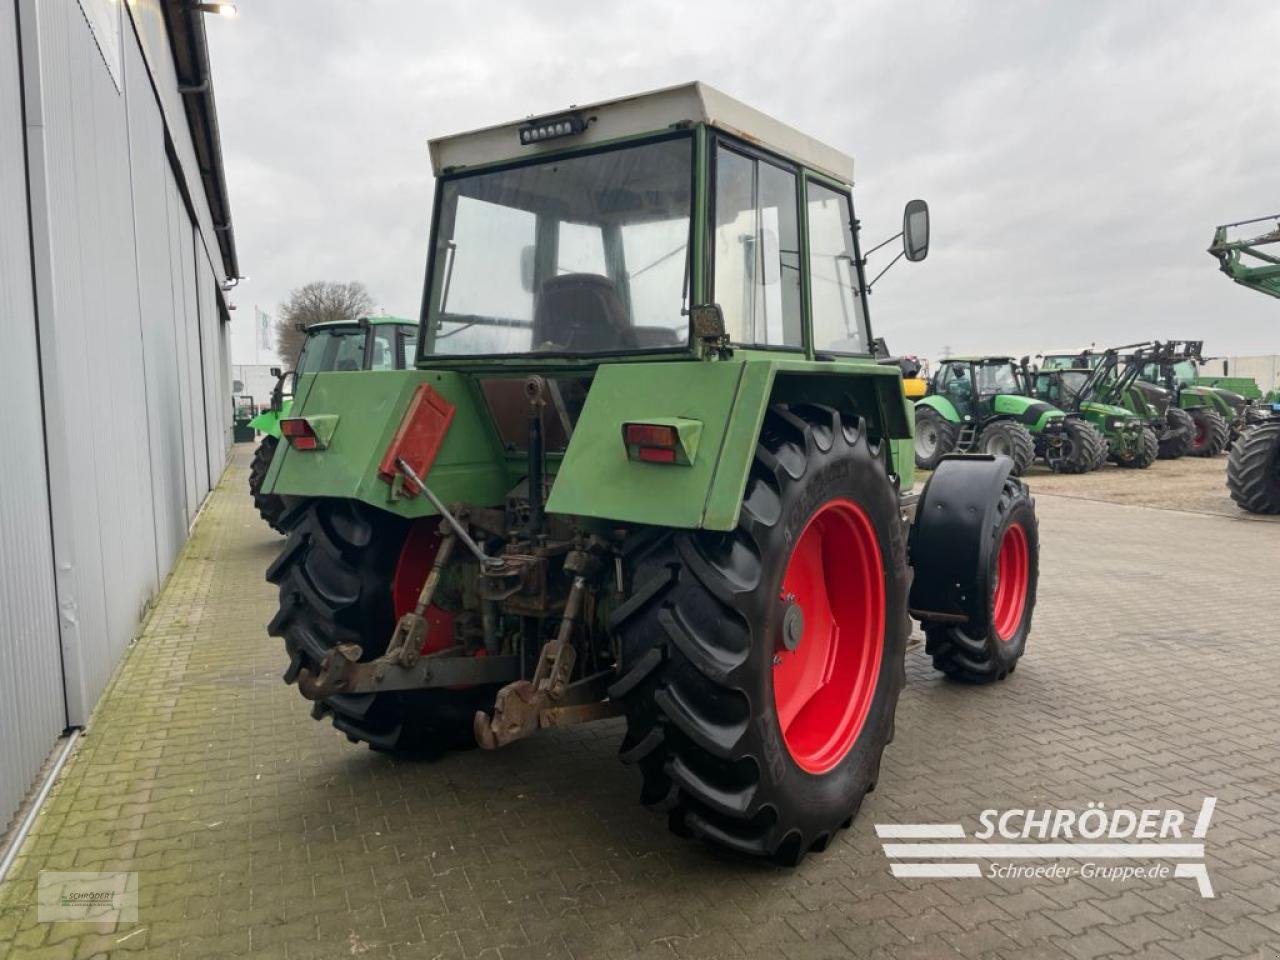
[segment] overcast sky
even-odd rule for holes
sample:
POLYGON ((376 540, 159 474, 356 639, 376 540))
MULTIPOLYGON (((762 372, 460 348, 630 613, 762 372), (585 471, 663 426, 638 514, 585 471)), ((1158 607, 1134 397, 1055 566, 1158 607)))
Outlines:
POLYGON ((919 2, 847 0, 835 3, 648 2, 425 3, 412 0, 239 0, 239 18, 207 17, 221 132, 241 268, 250 278, 236 292, 234 361, 253 362, 253 305, 272 311, 297 286, 314 279, 362 280, 388 313, 418 316, 433 192, 425 141, 430 137, 699 78, 855 156, 857 205, 867 247, 898 230, 903 202, 920 195, 931 203, 934 241, 927 262, 897 265, 873 291, 872 324, 895 352, 935 357, 943 350, 1027 352, 1094 341, 1114 345, 1152 337, 1204 338, 1209 351, 1225 354, 1280 353, 1280 304, 1228 282, 1205 251, 1216 223, 1280 212, 1280 102, 1275 77, 1280 4, 1260 2, 919 2))

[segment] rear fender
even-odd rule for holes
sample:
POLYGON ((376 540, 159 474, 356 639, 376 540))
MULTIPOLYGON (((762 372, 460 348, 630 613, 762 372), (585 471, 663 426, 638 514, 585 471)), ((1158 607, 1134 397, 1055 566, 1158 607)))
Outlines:
POLYGON ((336 423, 324 449, 298 451, 286 443, 280 445, 264 483, 264 492, 297 497, 329 497, 360 500, 372 506, 409 518, 435 514, 425 496, 407 496, 379 476, 379 466, 420 384, 427 384, 456 410, 426 480, 445 503, 463 502, 479 506, 498 506, 519 476, 513 477, 475 383, 468 377, 451 371, 409 370, 328 372, 300 376, 291 414, 300 417, 336 417, 336 423))
POLYGON ((987 600, 992 587, 992 552, 995 548, 990 535, 1003 486, 1013 467, 1008 457, 954 455, 943 458, 923 489, 908 540, 909 559, 914 573, 909 599, 910 614, 918 620, 981 623, 987 616, 987 600))
POLYGON ((906 488, 913 482, 912 426, 898 368, 860 360, 829 362, 770 358, 711 362, 707 361, 605 364, 598 368, 547 503, 548 512, 622 522, 728 531, 735 527, 765 412, 771 403, 814 402, 854 412, 865 418, 872 442, 889 441, 892 470, 906 488), (651 463, 630 459, 621 437, 624 422, 652 422, 669 418, 698 421, 702 426, 696 454, 689 463, 651 463))

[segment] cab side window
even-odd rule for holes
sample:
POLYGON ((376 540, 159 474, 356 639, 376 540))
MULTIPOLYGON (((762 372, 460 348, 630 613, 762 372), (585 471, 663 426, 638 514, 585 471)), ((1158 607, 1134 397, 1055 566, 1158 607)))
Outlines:
POLYGON ((714 297, 723 312, 729 339, 738 344, 802 347, 802 331, 800 255, 796 174, 765 160, 739 152, 720 142, 716 147, 715 188, 714 297))
POLYGON ((866 354, 871 351, 861 291, 858 287, 856 247, 854 243, 852 210, 849 196, 809 179, 807 183, 807 207, 810 254, 810 280, 814 349, 819 352, 866 354))

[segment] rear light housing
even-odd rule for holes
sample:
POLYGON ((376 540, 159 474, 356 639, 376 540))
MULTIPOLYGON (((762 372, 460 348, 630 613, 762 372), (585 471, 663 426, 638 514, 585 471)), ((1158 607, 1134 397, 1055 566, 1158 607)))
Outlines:
POLYGON ((281 435, 286 438, 293 449, 303 451, 327 449, 336 428, 338 416, 317 416, 284 418, 280 422, 281 435))
POLYGON ((647 463, 689 466, 694 462, 703 424, 696 420, 675 417, 671 418, 654 418, 643 421, 631 421, 622 423, 622 438, 628 459, 647 463))

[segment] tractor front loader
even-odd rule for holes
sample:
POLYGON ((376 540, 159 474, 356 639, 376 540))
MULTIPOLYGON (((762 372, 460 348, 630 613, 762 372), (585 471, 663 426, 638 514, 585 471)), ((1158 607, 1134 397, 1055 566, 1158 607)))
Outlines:
POLYGON ((1009 357, 956 357, 944 361, 930 382, 929 392, 915 404, 915 460, 917 468, 931 471, 947 454, 976 452, 1010 457, 1014 476, 1020 476, 1038 458, 1056 473, 1083 473, 1095 469, 1106 457, 1106 437, 1079 413, 1066 414, 1044 401, 1028 396, 1024 359, 1021 365, 1009 357))
MULTIPOLYGON (((1250 420, 1245 433, 1232 445, 1227 468, 1227 485, 1232 498, 1242 509, 1259 514, 1280 514, 1280 401, 1280 396, 1271 393, 1270 415, 1261 412, 1250 420)), ((1235 282, 1247 288, 1280 298, 1280 250, 1280 215, 1222 225, 1216 228, 1213 241, 1208 252, 1218 260, 1221 270, 1235 282), (1263 233, 1238 239, 1231 239, 1231 231, 1239 227, 1250 226, 1249 234, 1257 230, 1253 224, 1268 222, 1272 228, 1263 233)))
MULTIPOLYGON (((899 368, 876 363, 868 319, 866 274, 852 198, 852 158, 698 82, 430 142, 436 181, 417 366, 374 376, 345 372, 303 373, 265 489, 296 499, 282 522, 290 537, 267 575, 279 588, 279 609, 269 628, 288 653, 287 679, 350 739, 401 754, 430 754, 469 744, 495 750, 544 729, 618 714, 627 718, 620 758, 640 771, 641 796, 678 834, 790 864, 827 845, 876 785, 903 683, 909 617, 922 623, 934 666, 953 678, 978 684, 1005 679, 1023 655, 1037 595, 1038 539, 1034 502, 1003 456, 943 459, 918 497, 913 491, 912 422, 899 368)), ((921 261, 928 251, 928 207, 913 200, 904 211, 902 256, 921 261)))
POLYGON ((1076 354, 1044 354, 1038 368, 1024 366, 1024 380, 1030 395, 1070 412, 1078 413, 1103 434, 1106 440, 1106 448, 1101 453, 1098 465, 1109 460, 1124 468, 1146 469, 1157 459, 1159 452, 1159 435, 1149 423, 1159 415, 1143 406, 1143 415, 1138 415, 1117 401, 1125 397, 1132 380, 1116 376, 1120 364, 1118 351, 1113 349, 1096 354, 1091 351, 1082 351, 1076 354))

